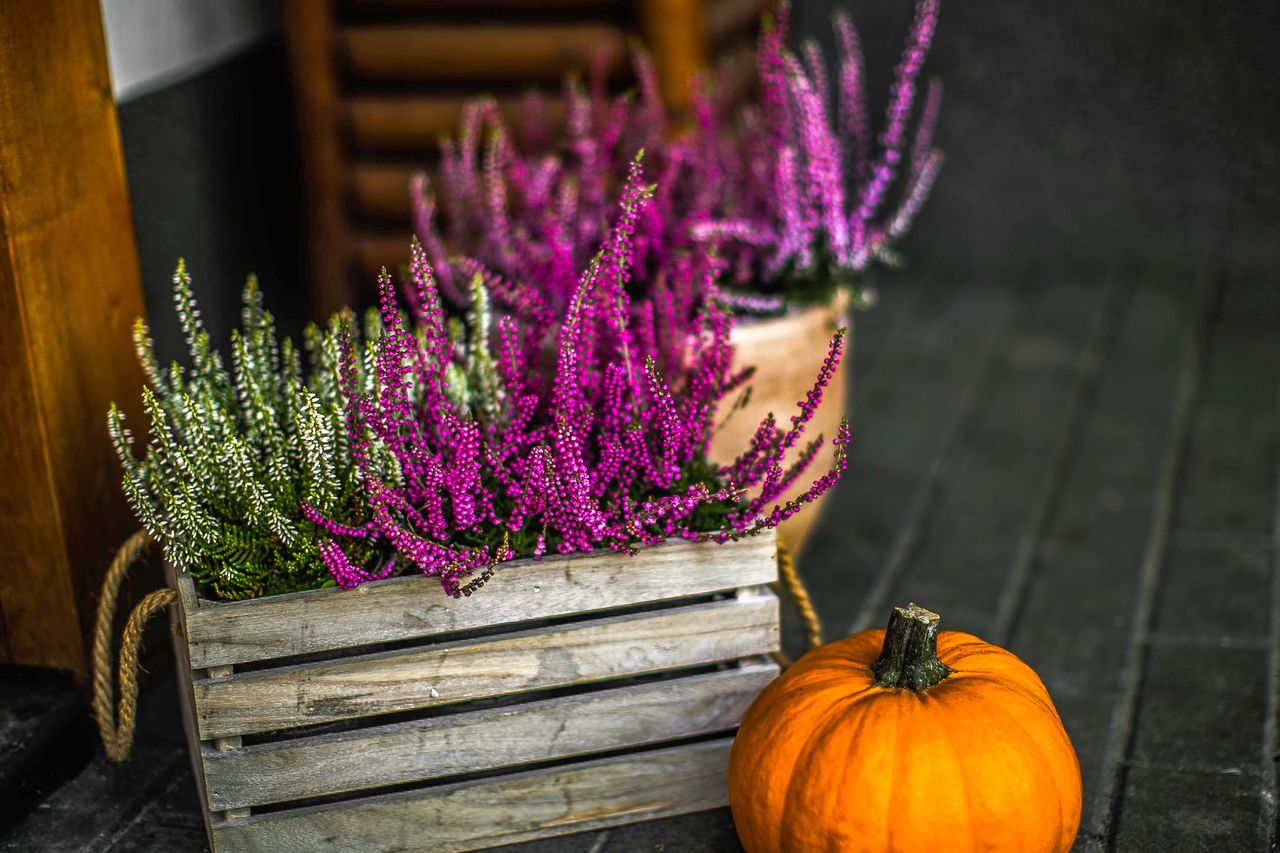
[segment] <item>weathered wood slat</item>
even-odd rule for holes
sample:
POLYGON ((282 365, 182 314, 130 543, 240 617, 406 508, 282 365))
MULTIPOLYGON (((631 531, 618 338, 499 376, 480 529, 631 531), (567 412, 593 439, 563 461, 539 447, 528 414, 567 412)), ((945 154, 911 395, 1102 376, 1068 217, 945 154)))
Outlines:
POLYGON ((778 599, 768 593, 757 599, 720 601, 631 615, 600 618, 555 628, 544 628, 437 646, 366 655, 195 681, 194 690, 199 737, 203 740, 416 709, 734 659, 774 651, 778 644, 778 599))
POLYGON ((777 665, 764 660, 734 669, 490 709, 486 709, 368 729, 246 747, 232 752, 204 751, 210 809, 214 811, 321 796, 581 755, 734 729, 755 697, 778 673, 777 665))
POLYGON ((356 80, 422 83, 445 82, 475 83, 557 81, 568 71, 585 70, 598 56, 612 74, 622 67, 627 53, 627 34, 622 27, 601 23, 556 23, 445 25, 437 23, 426 25, 361 25, 338 30, 338 54, 347 74, 356 80))
POLYGON ((609 552, 518 561, 500 568, 477 597, 457 600, 446 596, 434 578, 410 576, 369 584, 353 590, 326 589, 230 603, 203 602, 187 612, 188 641, 194 669, 426 637, 431 635, 613 608, 770 582, 776 579, 776 538, 770 533, 722 545, 670 542, 630 557, 609 552))
MULTIPOLYGON (((396 223, 404 227, 412 221, 412 204, 409 188, 413 173, 423 170, 422 166, 408 163, 395 163, 360 161, 352 164, 348 174, 348 196, 354 212, 363 218, 396 223)), ((399 250, 408 253, 407 239, 399 250)), ((434 175, 431 182, 434 188, 434 175)))
POLYGON ((197 605, 197 598, 193 584, 189 575, 178 573, 172 564, 166 562, 164 568, 166 583, 178 592, 178 604, 169 608, 170 633, 176 664, 176 677, 181 717, 186 734, 187 749, 200 802, 205 809, 204 826, 211 850, 213 847, 213 839, 207 809, 208 798, 201 744, 195 735, 196 730, 192 684, 192 670, 186 665, 188 650, 185 638, 185 615, 193 611, 197 605))
MULTIPOLYGON (((474 96, 461 94, 361 95, 350 97, 342 104, 342 117, 351 143, 358 152, 397 152, 415 155, 434 149, 440 136, 456 133, 463 105, 474 96)), ((499 112, 511 126, 517 128, 521 126, 523 97, 518 96, 496 97, 499 112)), ((564 116, 563 97, 549 96, 544 99, 544 117, 549 126, 559 126, 564 116)))
POLYGON ((732 738, 727 738, 499 777, 316 807, 264 814, 212 824, 218 853, 342 853, 385 853, 465 851, 720 807, 727 803, 726 774, 732 738))

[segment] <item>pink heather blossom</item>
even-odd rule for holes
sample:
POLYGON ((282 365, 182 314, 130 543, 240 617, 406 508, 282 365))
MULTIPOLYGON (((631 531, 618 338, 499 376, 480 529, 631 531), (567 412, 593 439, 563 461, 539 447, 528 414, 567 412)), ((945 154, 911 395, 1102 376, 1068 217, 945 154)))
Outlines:
POLYGON ((733 369, 729 314, 714 283, 722 268, 712 253, 692 249, 663 267, 644 301, 630 296, 645 217, 656 196, 636 159, 621 189, 619 207, 602 243, 570 282, 549 282, 545 289, 518 286, 475 260, 457 261, 448 270, 454 282, 493 283, 491 295, 502 314, 486 340, 451 346, 437 276, 421 242, 413 242, 410 287, 414 326, 408 326, 389 275, 378 279, 384 333, 375 352, 376 390, 363 395, 350 388, 353 446, 361 456, 374 440, 394 454, 401 474, 396 481, 378 478, 361 462, 371 521, 362 527, 338 526, 308 508, 307 514, 325 533, 320 552, 340 586, 350 586, 374 578, 349 562, 341 543, 381 543, 395 553, 395 566, 436 576, 451 595, 469 595, 498 563, 516 557, 607 549, 626 552, 673 537, 723 541, 773 526, 828 490, 843 468, 847 426, 835 438, 838 468, 817 478, 801 499, 774 506, 779 494, 804 474, 822 441, 820 436, 787 461, 811 421, 843 351, 843 330, 835 335, 812 388, 785 430, 769 417, 736 462, 721 469, 706 458, 719 402, 740 387, 748 375, 733 369), (448 387, 450 372, 474 364, 476 347, 489 349, 500 398, 461 403, 448 387), (566 294, 561 323, 542 322, 556 311, 548 294, 566 294))

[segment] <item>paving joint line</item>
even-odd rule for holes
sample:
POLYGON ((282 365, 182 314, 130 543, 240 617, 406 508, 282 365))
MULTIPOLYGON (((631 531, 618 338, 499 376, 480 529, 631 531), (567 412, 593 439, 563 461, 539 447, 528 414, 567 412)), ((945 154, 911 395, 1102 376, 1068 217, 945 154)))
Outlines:
POLYGON ((1193 635, 1162 632, 1153 632, 1147 636, 1147 645, 1166 648, 1207 649, 1233 649, 1257 651, 1269 650, 1274 646, 1269 638, 1244 637, 1225 635, 1193 635))
POLYGON ((1068 479, 1068 472, 1085 430, 1088 415, 1092 412, 1104 365, 1110 361, 1124 316, 1132 299, 1134 288, 1131 284, 1121 288, 1117 271, 1113 267, 1104 293, 1101 308, 1089 341, 1079 355, 1075 367, 1076 385, 1069 407, 1066 424, 1051 455, 1053 462, 1045 486, 1037 497, 1032 516, 1017 545, 1005 586, 998 600, 988 641, 1001 646, 1008 645, 1045 532, 1056 512, 1068 479))
MULTIPOLYGON (((1270 559, 1271 580, 1269 626, 1270 645, 1267 664, 1267 690, 1261 754, 1262 783, 1260 787, 1259 840, 1264 850, 1275 851, 1277 847, 1277 822, 1280 809, 1280 740, 1280 722, 1276 719, 1280 712, 1280 457, 1276 462, 1276 487, 1273 501, 1272 548, 1270 559)), ((1280 423, 1280 405, 1277 406, 1276 419, 1280 423)))
POLYGON ((1240 551, 1275 550, 1280 539, 1280 534, 1244 534, 1218 530, 1183 529, 1174 532, 1172 544, 1179 548, 1189 548, 1218 549, 1240 551))
POLYGON ((1257 774, 1257 768, 1234 765, 1225 765, 1202 762, 1127 760, 1125 764, 1125 769, 1166 771, 1170 772, 1249 777, 1257 774))
POLYGON ((940 448, 916 492, 884 565, 875 580, 847 633, 852 634, 870 627, 873 622, 883 617, 884 601, 892 584, 901 573, 918 545, 922 532, 935 504, 942 483, 959 437, 970 427, 978 411, 977 402, 986 388, 991 366, 998 344, 1007 338, 1012 328, 1016 303, 1026 289, 1025 285, 1009 295, 1002 317, 995 325, 996 333, 989 336, 980 355, 978 368, 966 389, 955 416, 944 437, 940 448))
MULTIPOLYGON (((1176 499, 1189 447, 1193 415, 1198 405, 1207 351, 1205 319, 1209 312, 1197 305, 1183 350, 1183 362, 1178 381, 1171 427, 1155 486, 1156 501, 1148 528, 1124 663, 1120 671, 1121 695, 1113 709, 1102 756, 1099 786, 1093 799, 1092 821, 1085 831, 1082 849, 1094 853, 1114 850, 1113 830, 1120 804, 1122 781, 1133 736, 1140 689, 1146 664, 1146 644, 1154 614, 1155 603, 1176 512, 1176 499)), ((1216 282, 1206 290, 1216 299, 1220 288, 1216 282)))

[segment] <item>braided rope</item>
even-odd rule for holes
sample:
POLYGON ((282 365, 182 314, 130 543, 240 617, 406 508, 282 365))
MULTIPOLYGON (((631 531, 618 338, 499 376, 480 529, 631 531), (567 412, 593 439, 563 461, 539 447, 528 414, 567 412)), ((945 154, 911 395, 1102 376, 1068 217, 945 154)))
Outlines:
POLYGON ((121 639, 118 669, 119 700, 113 715, 114 686, 112 680, 112 628, 121 585, 128 570, 152 540, 145 530, 139 529, 120 547, 104 578, 95 626, 93 654, 93 691, 92 708, 108 758, 115 762, 123 761, 130 753, 136 724, 138 659, 143 629, 151 616, 177 599, 176 591, 166 588, 151 592, 135 607, 129 617, 121 639))
POLYGON ((779 575, 779 584, 791 598, 801 619, 805 632, 808 648, 816 648, 822 645, 822 627, 818 613, 796 567, 790 548, 780 539, 777 548, 777 559, 779 575))

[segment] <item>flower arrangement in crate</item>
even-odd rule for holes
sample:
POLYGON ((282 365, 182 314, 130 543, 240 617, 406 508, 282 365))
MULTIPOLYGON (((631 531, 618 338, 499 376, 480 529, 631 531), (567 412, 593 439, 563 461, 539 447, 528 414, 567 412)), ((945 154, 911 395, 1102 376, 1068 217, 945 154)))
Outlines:
POLYGON ((520 286, 470 261, 452 270, 467 279, 467 322, 448 318, 424 248, 416 240, 407 291, 412 310, 402 311, 390 275, 380 277, 380 310, 366 318, 364 344, 355 339, 349 314, 305 334, 311 370, 304 378, 301 354, 287 338, 279 344, 255 283, 245 290, 244 328, 231 338, 232 372, 208 341, 182 265, 175 277, 175 297, 192 356, 190 368, 158 369, 143 324, 134 337, 152 387, 143 391, 152 439, 140 461, 117 409, 108 422, 124 467, 123 487, 140 519, 173 561, 221 598, 241 598, 327 585, 352 586, 413 568, 436 577, 453 596, 472 593, 501 561, 553 552, 629 551, 670 538, 723 541, 774 527, 826 492, 844 469, 847 423, 832 438, 837 463, 793 499, 778 499, 805 474, 826 436, 800 445, 843 354, 843 330, 834 333, 813 384, 788 427, 766 417, 731 465, 718 466, 706 457, 722 399, 739 391, 750 372, 733 369, 729 313, 717 297, 718 262, 712 252, 691 252, 645 300, 633 302, 628 293, 639 225, 653 196, 637 160, 632 164, 608 239, 582 273, 556 290, 520 286), (552 322, 560 289, 570 294, 563 321, 552 322))
MULTIPOLYGON (((787 426, 766 417, 732 465, 717 465, 706 456, 720 399, 737 392, 748 374, 732 367, 728 311, 717 297, 718 262, 711 252, 690 253, 645 301, 628 295, 639 224, 652 197, 637 160, 622 187, 620 210, 601 249, 574 278, 563 319, 554 323, 554 298, 466 261, 454 267, 468 294, 465 318, 449 318, 424 248, 415 243, 403 312, 390 276, 380 277, 380 305, 359 341, 349 314, 306 334, 310 372, 289 340, 278 342, 255 285, 246 289, 243 330, 232 337, 229 371, 200 323, 183 266, 175 278, 178 311, 191 349, 191 365, 160 371, 141 325, 135 337, 153 389, 144 392, 152 437, 141 460, 117 411, 108 420, 124 466, 124 486, 144 526, 165 545, 173 572, 160 604, 173 603, 178 671, 189 704, 188 733, 212 850, 307 850, 332 844, 335 824, 360 827, 358 849, 393 849, 424 832, 440 850, 567 832, 588 819, 602 825, 725 805, 729 745, 745 707, 779 668, 765 656, 778 650, 778 601, 763 587, 777 576, 772 529, 827 491, 844 469, 847 424, 835 435, 836 463, 793 499, 779 497, 810 468, 823 437, 801 443, 843 351, 843 332, 835 332, 809 392, 787 426), (508 808, 457 821, 459 784, 480 804, 500 797, 508 808), (490 747, 495 715, 530 732, 497 751, 490 747), (443 776, 488 773, 478 781, 436 785, 443 776), (654 789, 679 793, 652 804, 654 789)), ((97 656, 95 710, 112 758, 127 755, 134 683, 122 668, 120 728, 114 722, 106 654, 97 656)), ((112 568, 99 615, 99 640, 111 630, 110 608, 123 573, 112 568)), ((121 661, 136 659, 137 629, 129 628, 121 661)))

